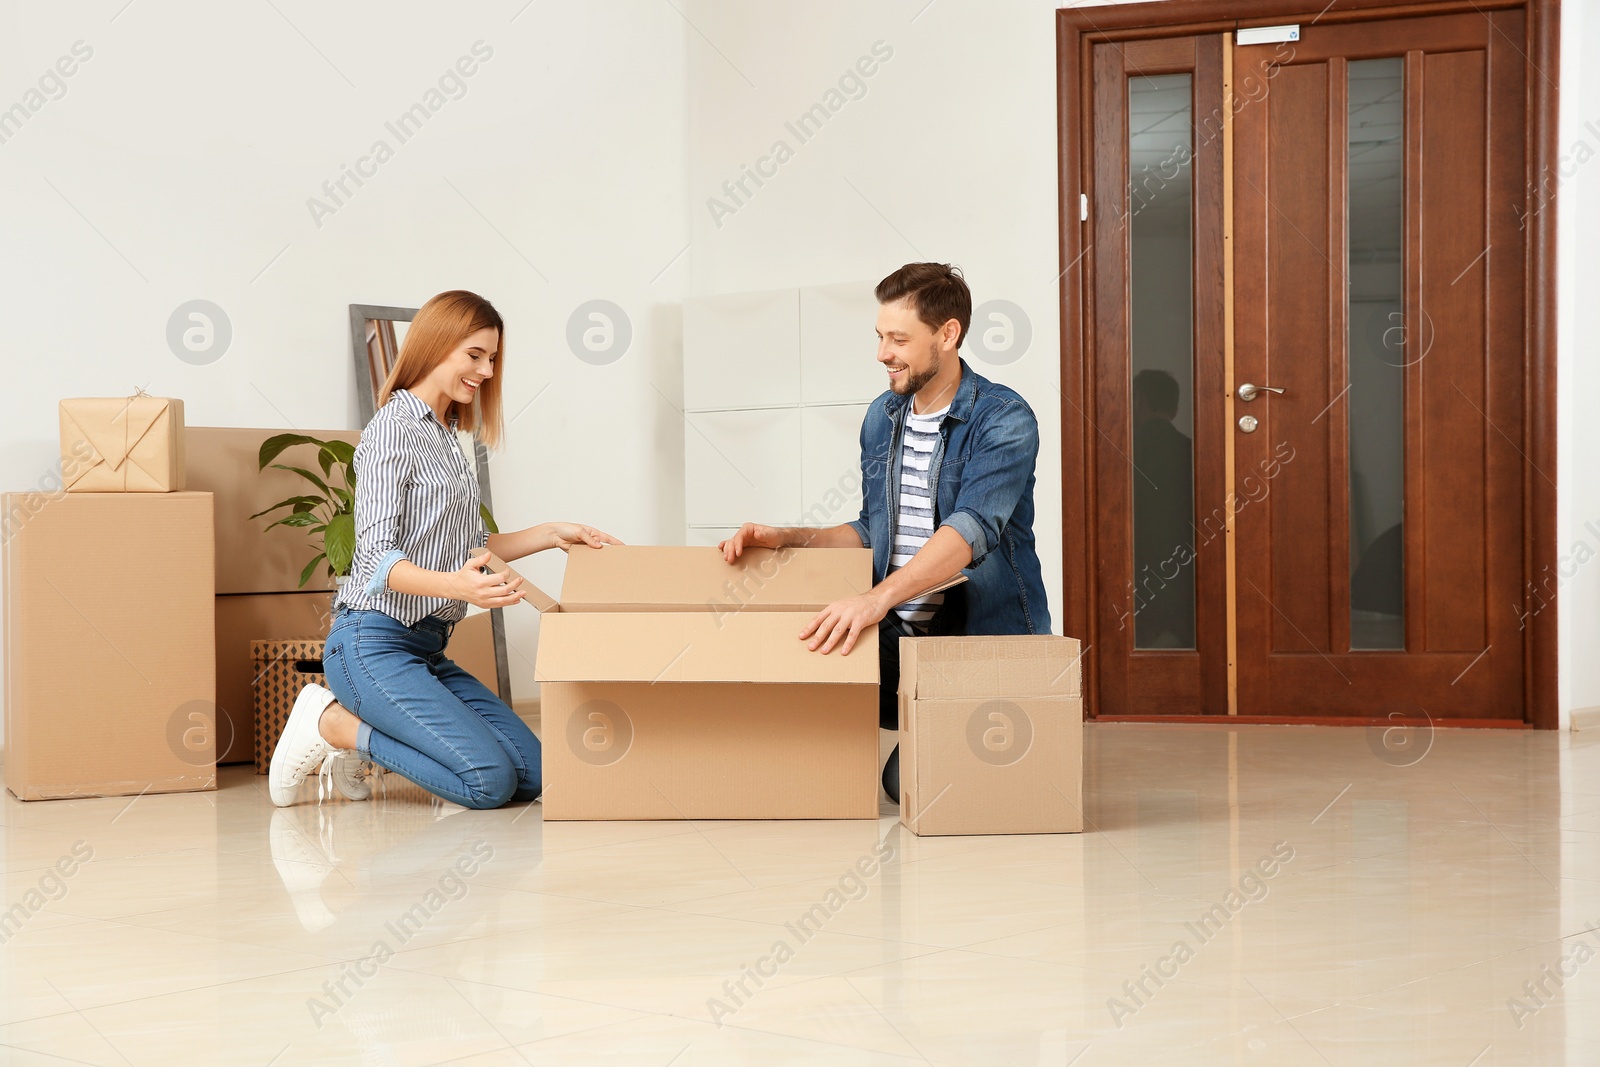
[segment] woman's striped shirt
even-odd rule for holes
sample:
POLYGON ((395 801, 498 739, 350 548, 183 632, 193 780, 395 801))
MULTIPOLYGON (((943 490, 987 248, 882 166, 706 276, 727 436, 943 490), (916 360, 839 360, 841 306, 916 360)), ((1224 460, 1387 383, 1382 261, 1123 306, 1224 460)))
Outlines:
POLYGON ((398 389, 363 430, 354 456, 356 548, 349 578, 339 596, 339 603, 356 609, 378 609, 410 627, 429 615, 451 623, 467 615, 466 601, 399 593, 389 588, 386 581, 393 565, 403 558, 426 570, 449 572, 461 569, 473 551, 486 545, 488 535, 479 510, 479 490, 474 464, 460 446, 455 430, 440 423, 431 407, 405 389, 398 389))

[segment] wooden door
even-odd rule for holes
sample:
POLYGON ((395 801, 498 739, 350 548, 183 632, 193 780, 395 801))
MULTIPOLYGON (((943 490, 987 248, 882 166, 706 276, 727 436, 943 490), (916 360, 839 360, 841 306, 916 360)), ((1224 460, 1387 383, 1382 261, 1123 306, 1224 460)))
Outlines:
POLYGON ((1524 238, 1518 213, 1524 164, 1523 14, 1501 11, 1305 28, 1291 55, 1268 61, 1266 45, 1234 50, 1235 72, 1260 71, 1270 89, 1235 115, 1233 132, 1234 376, 1229 384, 1236 485, 1255 478, 1263 490, 1236 518, 1237 712, 1243 715, 1523 719, 1523 480, 1524 238), (1245 403, 1236 392, 1245 383, 1275 389, 1245 403))
POLYGON ((1093 49, 1094 189, 1090 215, 1093 237, 1093 381, 1096 621, 1099 706, 1102 713, 1224 713, 1228 712, 1224 452, 1226 437, 1223 362, 1223 36, 1213 35, 1097 44, 1093 49))
POLYGON ((1277 719, 1524 719, 1525 479, 1538 476, 1524 460, 1525 248, 1521 214, 1526 102, 1523 12, 1510 10, 1302 26, 1298 41, 1236 47, 1227 33, 1092 43, 1087 50, 1093 135, 1088 166, 1085 432, 1094 688, 1098 715, 1239 715, 1277 719))

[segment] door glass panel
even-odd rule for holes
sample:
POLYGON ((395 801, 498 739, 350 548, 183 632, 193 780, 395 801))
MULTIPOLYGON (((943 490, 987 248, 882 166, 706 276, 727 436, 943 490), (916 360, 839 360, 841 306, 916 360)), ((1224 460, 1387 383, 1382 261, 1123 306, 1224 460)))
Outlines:
POLYGON ((1129 125, 1130 339, 1133 490, 1133 599, 1136 649, 1193 649, 1195 645, 1194 513, 1193 490, 1192 76, 1188 73, 1129 78, 1129 125))
POLYGON ((1350 632, 1352 649, 1404 649, 1403 509, 1404 493, 1404 369, 1427 330, 1403 321, 1403 61, 1399 57, 1356 61, 1348 63, 1348 402, 1350 549, 1350 632))

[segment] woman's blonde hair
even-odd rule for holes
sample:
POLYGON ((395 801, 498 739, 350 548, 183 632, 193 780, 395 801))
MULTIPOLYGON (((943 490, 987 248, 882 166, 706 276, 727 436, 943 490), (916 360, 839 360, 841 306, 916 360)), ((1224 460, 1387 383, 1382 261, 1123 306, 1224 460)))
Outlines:
POLYGON ((471 292, 458 290, 440 293, 422 305, 407 330, 397 361, 379 393, 378 408, 386 405, 395 389, 409 388, 424 379, 468 337, 482 329, 491 328, 499 332, 499 346, 495 358, 495 374, 483 382, 470 405, 451 404, 450 414, 456 418, 458 428, 472 433, 489 448, 498 448, 502 437, 501 377, 505 364, 505 328, 501 316, 489 301, 471 292))

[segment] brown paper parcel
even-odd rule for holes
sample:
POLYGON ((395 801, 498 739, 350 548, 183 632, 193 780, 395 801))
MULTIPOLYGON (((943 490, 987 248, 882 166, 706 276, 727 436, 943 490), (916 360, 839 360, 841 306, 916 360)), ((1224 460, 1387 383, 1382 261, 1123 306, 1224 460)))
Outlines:
POLYGON ((140 395, 120 398, 76 398, 59 401, 60 443, 66 489, 72 492, 171 492, 185 489, 186 471, 182 400, 140 395))

